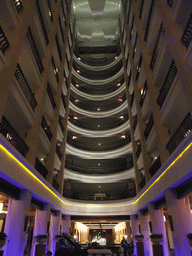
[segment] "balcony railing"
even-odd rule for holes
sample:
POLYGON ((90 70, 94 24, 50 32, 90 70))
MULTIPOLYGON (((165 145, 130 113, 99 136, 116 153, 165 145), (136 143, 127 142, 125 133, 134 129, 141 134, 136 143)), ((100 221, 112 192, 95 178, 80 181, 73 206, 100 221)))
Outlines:
POLYGON ((42 118, 41 125, 49 140, 50 140, 51 142, 52 134, 48 125, 47 124, 46 120, 45 119, 43 115, 42 118))
POLYGON ((19 64, 18 63, 16 69, 15 73, 15 77, 19 84, 28 101, 30 105, 33 110, 34 112, 34 110, 37 105, 37 101, 35 100, 34 93, 33 94, 28 83, 21 69, 19 64))
POLYGON ((55 62, 52 56, 52 61, 51 61, 53 68, 55 76, 57 82, 59 82, 58 69, 55 64, 55 62))
POLYGON ((132 108, 134 100, 134 91, 131 95, 131 103, 130 104, 131 108, 132 108))
POLYGON ((152 0, 150 9, 148 18, 147 23, 146 29, 145 32, 144 41, 148 41, 147 40, 148 37, 151 24, 152 16, 153 11, 154 7, 155 0, 152 0))
POLYGON ((47 85, 47 92, 52 105, 53 109, 55 109, 56 105, 52 92, 50 86, 48 82, 47 85))
POLYGON ((40 56, 33 37, 32 34, 30 27, 28 29, 27 35, 26 33, 27 37, 27 38, 31 47, 34 57, 40 73, 42 73, 44 69, 43 65, 42 64, 40 56))
POLYGON ((52 185, 57 191, 59 188, 59 184, 56 179, 57 178, 53 177, 52 185))
POLYGON ((164 36, 165 29, 163 28, 163 24, 162 22, 160 28, 157 39, 153 53, 150 65, 150 68, 153 70, 154 67, 159 53, 160 49, 164 36))
POLYGON ((139 17, 141 20, 143 11, 144 2, 146 1, 142 0, 139 14, 139 17))
POLYGON ((147 83, 147 81, 145 81, 144 87, 142 92, 140 102, 140 106, 142 107, 145 100, 145 99, 147 92, 148 88, 147 83))
POLYGON ((7 39, 1 26, 0 27, 0 49, 4 55, 5 53, 5 52, 9 47, 10 45, 7 39))
POLYGON ((22 0, 13 0, 17 11, 18 13, 18 15, 23 8, 22 1, 22 0))
POLYGON ((140 182, 139 185, 141 189, 146 185, 145 176, 144 176, 140 182))
POLYGON ((41 12, 38 1, 36 0, 37 13, 38 15, 42 30, 43 34, 46 44, 49 44, 49 41, 46 28, 44 22, 41 12))
POLYGON ((58 53, 60 61, 62 61, 62 57, 61 50, 58 39, 57 35, 56 33, 55 39, 58 53))
POLYGON ((59 116, 59 120, 58 123, 59 121, 59 126, 60 126, 62 133, 64 130, 64 128, 61 116, 59 116))
POLYGON ((191 131, 192 129, 192 119, 190 114, 189 112, 183 121, 180 125, 179 127, 171 138, 166 147, 170 154, 172 154, 172 153, 182 141, 191 131))
POLYGON ((46 179, 48 172, 47 168, 46 168, 40 160, 36 157, 35 168, 42 176, 46 179))
POLYGON ((169 6, 172 8, 174 1, 175 0, 167 0, 168 7, 169 6))
POLYGON ((138 121, 138 118, 136 114, 134 117, 133 130, 135 131, 138 121))
POLYGON ((154 124, 153 114, 152 113, 148 122, 145 130, 144 135, 146 139, 146 141, 151 131, 154 124))
POLYGON ((29 147, 27 145, 17 132, 14 129, 6 119, 3 115, 1 122, 0 123, 0 132, 15 148, 25 157, 27 152, 29 151, 29 147))
POLYGON ((157 171, 158 171, 161 166, 161 162, 160 155, 151 166, 149 169, 149 171, 152 177, 157 171))
POLYGON ((188 22, 186 26, 183 34, 181 40, 182 44, 185 45, 185 46, 187 50, 191 42, 192 38, 192 14, 191 14, 188 22))
POLYGON ((56 153, 59 159, 61 160, 62 156, 62 154, 60 150, 60 146, 56 146, 56 153))
POLYGON ((163 104, 168 93, 170 88, 177 73, 177 68, 175 64, 174 60, 173 60, 170 67, 166 77, 163 85, 161 90, 160 91, 159 96, 157 100, 157 102, 161 108, 163 104))
POLYGON ((137 145, 137 149, 136 153, 137 159, 138 159, 141 153, 141 149, 142 151, 141 147, 141 143, 140 143, 138 144, 137 145))
POLYGON ((136 80, 138 81, 141 70, 142 60, 143 62, 142 55, 140 55, 139 63, 138 63, 137 67, 136 80))

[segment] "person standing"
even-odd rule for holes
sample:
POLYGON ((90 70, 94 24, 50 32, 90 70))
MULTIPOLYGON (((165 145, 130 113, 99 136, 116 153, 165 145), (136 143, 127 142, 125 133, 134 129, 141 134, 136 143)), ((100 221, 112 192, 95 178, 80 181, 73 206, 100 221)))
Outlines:
POLYGON ((121 242, 121 247, 125 248, 124 249, 124 256, 127 256, 127 242, 125 238, 124 236, 121 242))

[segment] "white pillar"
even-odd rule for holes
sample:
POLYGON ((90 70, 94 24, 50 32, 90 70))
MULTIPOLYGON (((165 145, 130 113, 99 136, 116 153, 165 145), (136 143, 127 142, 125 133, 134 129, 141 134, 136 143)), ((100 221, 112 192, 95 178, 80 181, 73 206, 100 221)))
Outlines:
POLYGON ((21 192, 21 195, 20 200, 9 199, 8 207, 8 211, 6 220, 5 231, 8 237, 4 248, 4 256, 23 256, 27 238, 27 234, 24 230, 25 217, 28 215, 30 209, 31 201, 32 194, 28 191, 26 190, 21 192))
MULTIPOLYGON (((47 230, 48 224, 50 220, 50 206, 49 204, 45 204, 44 207, 43 211, 37 209, 36 212, 35 217, 35 221, 33 237, 40 234, 44 235, 47 234, 47 230)), ((35 239, 33 239, 31 252, 31 256, 34 256, 35 254, 36 243, 35 239)))
POLYGON ((62 219, 62 232, 68 233, 69 235, 70 221, 70 215, 65 215, 65 217, 66 218, 62 219))
POLYGON ((139 235, 139 231, 138 224, 139 226, 139 221, 138 217, 137 220, 135 215, 131 215, 130 217, 131 223, 132 234, 134 246, 135 246, 134 249, 134 254, 138 255, 137 254, 137 250, 136 245, 135 235, 139 235))
POLYGON ((164 256, 169 256, 169 251, 167 238, 165 226, 164 218, 162 209, 155 210, 154 206, 150 203, 148 206, 150 220, 152 224, 152 233, 161 234, 163 235, 163 241, 162 243, 164 256))
POLYGON ((144 238, 143 242, 144 246, 145 256, 151 256, 153 255, 152 250, 152 246, 149 236, 150 236, 149 223, 149 219, 148 215, 144 216, 140 213, 139 214, 140 224, 141 230, 141 234, 145 235, 144 236, 144 238))
POLYGON ((187 234, 188 233, 192 233, 192 219, 190 205, 189 198, 185 197, 178 199, 177 198, 173 190, 170 189, 165 192, 166 200, 167 204, 168 214, 172 216, 173 226, 174 231, 172 231, 172 232, 174 247, 175 256, 178 256, 191 255, 191 249, 188 241, 187 234))
POLYGON ((56 250, 56 243, 57 241, 55 240, 55 236, 59 234, 60 225, 61 215, 61 211, 57 211, 57 215, 56 216, 52 215, 51 214, 50 223, 49 242, 48 249, 49 250, 54 254, 56 250))

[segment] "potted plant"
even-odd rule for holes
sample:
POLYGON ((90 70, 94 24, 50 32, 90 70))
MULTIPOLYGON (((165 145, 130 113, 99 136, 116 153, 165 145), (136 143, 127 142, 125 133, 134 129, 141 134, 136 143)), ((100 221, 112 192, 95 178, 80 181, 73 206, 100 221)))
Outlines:
POLYGON ((6 244, 5 243, 7 236, 4 232, 0 232, 0 247, 2 247, 6 244))
POLYGON ((59 234, 55 236, 55 238, 58 242, 59 241, 64 239, 63 235, 59 234))
POLYGON ((152 242, 153 243, 157 244, 161 243, 163 239, 163 235, 161 234, 152 234, 151 233, 150 238, 152 242))
POLYGON ((47 240, 48 237, 49 236, 40 234, 34 237, 35 238, 37 243, 42 244, 48 241, 47 240))
POLYGON ((144 235, 140 234, 139 235, 135 235, 135 239, 139 242, 143 241, 144 237, 144 235))
POLYGON ((190 246, 192 246, 192 233, 188 233, 187 235, 189 242, 190 246))

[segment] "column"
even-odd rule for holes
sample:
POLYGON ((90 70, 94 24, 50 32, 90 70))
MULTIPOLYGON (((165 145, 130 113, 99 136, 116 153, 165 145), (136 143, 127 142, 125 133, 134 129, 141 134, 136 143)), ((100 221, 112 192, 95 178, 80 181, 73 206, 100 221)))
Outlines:
POLYGON ((161 234, 163 235, 163 243, 162 241, 163 252, 164 256, 169 256, 169 253, 168 244, 166 232, 164 218, 162 209, 155 210, 154 206, 150 203, 148 206, 149 213, 149 217, 151 222, 152 229, 152 233, 161 234))
POLYGON ((192 219, 190 205, 189 198, 187 197, 183 197, 179 199, 178 200, 173 190, 169 189, 165 193, 167 205, 168 213, 170 216, 169 221, 171 218, 172 222, 172 235, 173 239, 175 256, 187 255, 191 255, 191 250, 188 239, 186 235, 189 233, 192 233, 192 219))
POLYGON ((141 230, 141 234, 145 235, 144 236, 144 241, 143 239, 144 246, 145 256, 149 256, 153 255, 152 252, 152 247, 149 236, 150 236, 149 223, 149 219, 148 215, 144 216, 140 213, 139 212, 140 226, 141 230))
POLYGON ((30 209, 32 193, 26 190, 21 192, 21 196, 20 200, 9 199, 8 207, 8 211, 6 220, 5 231, 8 237, 4 248, 4 256, 23 256, 24 252, 25 245, 27 241, 27 234, 24 230, 25 218, 28 214, 30 209))
MULTIPOLYGON (((36 211, 35 218, 34 235, 35 236, 40 234, 44 235, 48 233, 49 222, 50 218, 50 205, 48 204, 47 203, 44 207, 43 211, 37 209, 36 211)), ((34 239, 32 244, 31 255, 32 256, 34 256, 35 255, 36 243, 35 239, 34 239)))
POLYGON ((139 235, 139 222, 138 217, 137 219, 135 215, 131 215, 130 217, 131 223, 132 234, 133 242, 135 247, 134 248, 134 254, 138 255, 137 254, 137 250, 136 246, 137 244, 135 239, 135 235, 139 235))
POLYGON ((55 238, 56 235, 60 234, 61 212, 62 211, 57 211, 57 215, 56 216, 52 215, 51 214, 50 223, 49 242, 48 249, 49 250, 54 254, 56 250, 56 242, 57 242, 55 238))
POLYGON ((66 215, 63 217, 66 217, 62 219, 62 232, 65 232, 69 234, 70 222, 70 215, 66 215))

